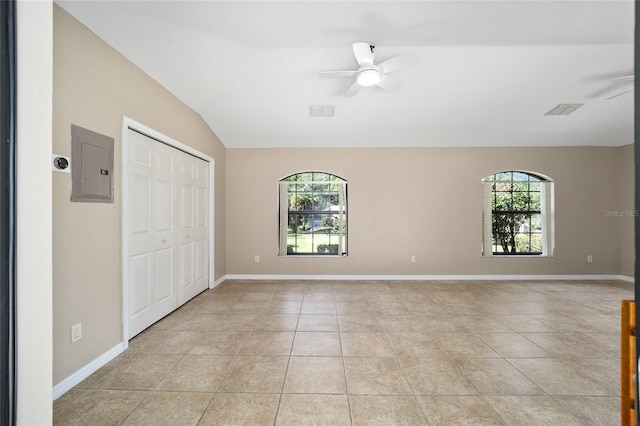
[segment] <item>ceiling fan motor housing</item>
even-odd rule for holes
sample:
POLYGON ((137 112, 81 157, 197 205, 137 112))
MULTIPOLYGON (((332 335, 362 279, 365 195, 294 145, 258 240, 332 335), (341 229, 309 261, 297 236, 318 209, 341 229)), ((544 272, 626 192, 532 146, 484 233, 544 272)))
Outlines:
POLYGON ((374 65, 368 66, 369 65, 359 68, 358 71, 357 80, 360 85, 365 86, 372 86, 376 84, 380 81, 381 71, 379 67, 374 65))

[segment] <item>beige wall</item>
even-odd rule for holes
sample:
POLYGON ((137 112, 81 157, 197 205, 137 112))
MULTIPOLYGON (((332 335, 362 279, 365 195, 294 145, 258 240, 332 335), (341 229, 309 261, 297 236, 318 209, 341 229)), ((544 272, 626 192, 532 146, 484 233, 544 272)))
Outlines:
POLYGON ((532 274, 536 275, 575 274, 621 274, 620 251, 631 252, 634 246, 620 241, 620 219, 605 216, 605 210, 613 210, 627 204, 628 200, 621 204, 621 193, 617 189, 620 182, 621 148, 486 148, 358 149, 227 149, 227 193, 232 194, 227 201, 227 274, 276 274, 439 275, 532 274), (556 256, 551 258, 485 258, 481 257, 482 225, 482 178, 502 170, 526 170, 549 176, 555 181, 556 223, 556 256), (277 181, 293 173, 310 170, 330 172, 348 180, 349 236, 349 256, 344 258, 283 258, 277 256, 277 181), (593 255, 593 263, 586 263, 587 255, 593 255), (261 262, 254 263, 254 255, 260 255, 261 262), (416 255, 416 263, 409 263, 412 255, 416 255))
POLYGON ((613 216, 619 223, 620 253, 619 251, 620 269, 620 274, 626 276, 633 277, 635 273, 634 269, 635 265, 635 216, 636 212, 634 203, 635 199, 635 188, 634 145, 632 144, 618 148, 619 160, 619 205, 618 210, 623 211, 623 216, 613 216))
POLYGON ((121 137, 123 116, 129 117, 168 136, 215 158, 215 279, 225 275, 225 148, 201 117, 56 5, 54 9, 53 128, 53 150, 55 154, 70 155, 70 127, 72 123, 115 138, 115 203, 70 203, 70 174, 53 173, 53 383, 58 383, 122 341, 121 182, 121 137), (70 326, 82 321, 83 338, 74 344, 70 344, 70 326))
POLYGON ((22 1, 17 3, 17 108, 17 273, 17 425, 46 425, 52 423, 52 342, 51 338, 52 316, 52 270, 51 235, 52 230, 51 179, 51 162, 52 32, 52 3, 48 1, 30 2, 22 1))
POLYGON ((54 6, 53 152, 70 155, 70 123, 116 138, 115 204, 70 203, 70 175, 53 173, 53 383, 56 384, 122 341, 120 156, 122 116, 126 116, 195 148, 216 159, 215 216, 215 279, 230 274, 396 275, 579 274, 633 275, 633 223, 627 218, 606 217, 605 210, 631 210, 633 166, 630 147, 615 148, 349 149, 225 149, 202 118, 58 7, 54 6), (556 256, 552 258, 481 258, 482 178, 495 172, 509 169, 535 171, 556 180, 556 256), (344 258, 277 258, 277 181, 286 175, 307 170, 327 171, 343 177, 349 181, 349 256, 344 258), (83 340, 70 345, 69 327, 80 321, 83 325, 83 340), (593 263, 585 262, 588 254, 593 255, 593 263), (408 262, 411 255, 416 255, 417 263, 408 262), (258 264, 253 261, 256 254, 262 259, 258 264))

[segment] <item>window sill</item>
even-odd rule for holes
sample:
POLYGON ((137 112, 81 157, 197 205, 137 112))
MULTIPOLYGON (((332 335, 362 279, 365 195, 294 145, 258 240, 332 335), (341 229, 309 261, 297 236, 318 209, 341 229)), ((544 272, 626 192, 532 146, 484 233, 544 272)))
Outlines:
POLYGON ((299 255, 280 255, 277 257, 282 258, 343 258, 347 257, 347 254, 340 255, 330 254, 323 255, 313 254, 301 254, 299 255))
POLYGON ((509 258, 552 258, 555 256, 551 255, 484 255, 481 257, 486 258, 502 258, 500 259, 509 258))

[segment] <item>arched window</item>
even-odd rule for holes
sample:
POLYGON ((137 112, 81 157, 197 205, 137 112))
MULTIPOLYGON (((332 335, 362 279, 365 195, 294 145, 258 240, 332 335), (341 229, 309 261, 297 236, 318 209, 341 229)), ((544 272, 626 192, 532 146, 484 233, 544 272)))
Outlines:
POLYGON ((335 175, 323 172, 302 172, 287 177, 279 181, 279 256, 307 255, 338 256, 347 256, 347 181, 335 175))
POLYGON ((553 182, 549 179, 533 173, 520 171, 505 171, 494 174, 483 179, 484 189, 483 232, 483 256, 490 256, 527 255, 534 256, 552 256, 554 251, 553 198, 553 182))

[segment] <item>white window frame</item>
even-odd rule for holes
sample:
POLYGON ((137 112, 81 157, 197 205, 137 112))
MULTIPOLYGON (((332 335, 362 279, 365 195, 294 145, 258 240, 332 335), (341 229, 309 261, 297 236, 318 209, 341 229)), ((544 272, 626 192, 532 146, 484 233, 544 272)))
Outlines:
MULTIPOLYGON (((279 202, 278 251, 278 256, 283 257, 345 257, 348 253, 347 247, 348 229, 348 224, 347 189, 348 181, 339 176, 328 172, 318 171, 307 171, 293 174, 285 177, 278 182, 279 202), (338 250, 336 254, 304 253, 288 253, 288 235, 289 219, 288 186, 299 183, 312 184, 324 184, 339 185, 341 188, 339 192, 339 206, 336 212, 337 220, 345 226, 339 226, 340 231, 337 235, 338 241, 338 250), (340 181, 331 180, 299 181, 288 181, 284 179, 306 173, 323 174, 338 178, 340 181)), ((322 212, 327 212, 327 210, 322 210, 322 212)))
POLYGON ((529 258, 552 257, 555 255, 555 212, 554 181, 548 177, 536 172, 517 170, 507 170, 499 172, 493 173, 482 180, 483 188, 483 229, 482 252, 483 257, 518 258, 529 258), (542 218, 542 254, 537 254, 505 255, 493 253, 492 209, 492 199, 493 193, 492 186, 494 181, 488 179, 497 174, 510 172, 521 173, 533 176, 539 178, 541 187, 541 203, 540 210, 542 218))

